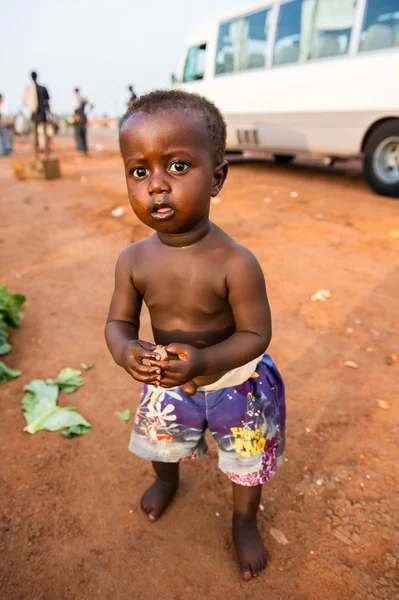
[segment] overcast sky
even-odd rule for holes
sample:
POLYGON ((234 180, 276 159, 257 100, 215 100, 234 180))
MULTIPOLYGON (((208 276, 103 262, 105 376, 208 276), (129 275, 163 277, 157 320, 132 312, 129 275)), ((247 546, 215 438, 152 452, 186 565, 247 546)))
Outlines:
POLYGON ((124 110, 129 82, 135 84, 139 93, 158 87, 169 87, 171 72, 176 71, 188 35, 204 22, 236 8, 247 8, 258 4, 255 0, 120 0, 14 0, 4 3, 0 19, 0 89, 10 110, 15 111, 19 108, 23 87, 28 83, 30 70, 38 70, 39 81, 48 87, 54 109, 58 113, 71 112, 73 88, 77 86, 94 102, 96 114, 118 114, 124 110))

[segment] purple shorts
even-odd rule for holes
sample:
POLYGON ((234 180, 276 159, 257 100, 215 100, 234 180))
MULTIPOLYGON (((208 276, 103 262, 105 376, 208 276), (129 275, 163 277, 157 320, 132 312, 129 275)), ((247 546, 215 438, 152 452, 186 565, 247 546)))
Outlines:
POLYGON ((198 457, 206 453, 207 449, 204 434, 207 426, 218 447, 219 467, 233 482, 247 486, 255 486, 266 482, 276 473, 277 467, 281 462, 285 443, 285 404, 284 383, 270 356, 265 354, 259 362, 253 375, 245 382, 239 385, 208 392, 199 391, 193 396, 186 396, 179 387, 167 389, 144 385, 131 436, 129 448, 134 454, 151 461, 176 462, 198 457))

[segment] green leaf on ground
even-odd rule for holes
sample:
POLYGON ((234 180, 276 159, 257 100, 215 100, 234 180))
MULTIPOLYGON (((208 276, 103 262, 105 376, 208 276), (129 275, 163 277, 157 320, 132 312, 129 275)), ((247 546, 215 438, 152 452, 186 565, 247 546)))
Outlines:
POLYGON ((56 386, 52 381, 32 380, 29 384, 24 387, 25 394, 22 400, 22 404, 25 418, 28 424, 23 430, 33 434, 44 429, 51 431, 57 431, 62 429, 71 428, 82 426, 86 428, 85 434, 91 429, 90 425, 82 415, 73 406, 63 407, 57 406, 57 400, 59 392, 58 383, 56 386))
POLYGON ((12 347, 8 342, 8 327, 4 320, 3 315, 0 314, 0 355, 4 355, 8 353, 12 348, 12 347))
POLYGON ((46 383, 58 386, 62 390, 68 393, 72 393, 78 388, 85 384, 81 376, 81 371, 70 368, 65 368, 60 371, 58 376, 55 380, 49 379, 46 380, 46 383))
POLYGON ((81 368, 86 371, 91 370, 95 365, 95 363, 94 362, 87 364, 83 363, 81 364, 81 368))
POLYGON ((88 433, 92 428, 91 426, 88 426, 81 424, 73 426, 72 426, 66 431, 62 431, 62 435, 68 438, 70 438, 76 435, 84 435, 88 433))
POLYGON ((0 361, 0 384, 5 383, 13 379, 22 375, 22 371, 12 369, 6 366, 4 363, 0 361))
POLYGON ((18 294, 13 294, 8 291, 6 285, 0 285, 0 318, 8 325, 15 328, 18 327, 22 318, 22 314, 18 310, 26 300, 25 296, 18 294))
POLYGON ((130 409, 126 409, 126 410, 114 413, 116 415, 122 419, 124 421, 128 421, 128 420, 130 417, 131 411, 130 409))

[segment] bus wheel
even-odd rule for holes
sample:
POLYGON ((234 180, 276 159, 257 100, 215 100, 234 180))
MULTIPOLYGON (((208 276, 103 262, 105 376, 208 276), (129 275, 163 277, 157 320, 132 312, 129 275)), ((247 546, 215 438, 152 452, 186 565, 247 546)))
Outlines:
POLYGON ((364 150, 364 175, 371 188, 378 194, 395 198, 399 198, 399 120, 391 120, 383 123, 373 131, 366 142, 364 150))
POLYGON ((295 155, 275 154, 273 155, 274 159, 277 164, 283 165, 288 164, 294 160, 295 156, 295 155))

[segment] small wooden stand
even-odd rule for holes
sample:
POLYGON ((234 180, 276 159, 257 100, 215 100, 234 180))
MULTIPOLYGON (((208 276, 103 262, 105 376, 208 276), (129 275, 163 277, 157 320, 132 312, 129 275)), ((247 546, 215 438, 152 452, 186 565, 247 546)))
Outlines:
POLYGON ((61 177, 59 162, 58 158, 48 158, 46 159, 37 159, 32 161, 20 162, 14 162, 13 165, 14 173, 17 179, 22 180, 31 179, 48 180, 57 179, 61 177))

